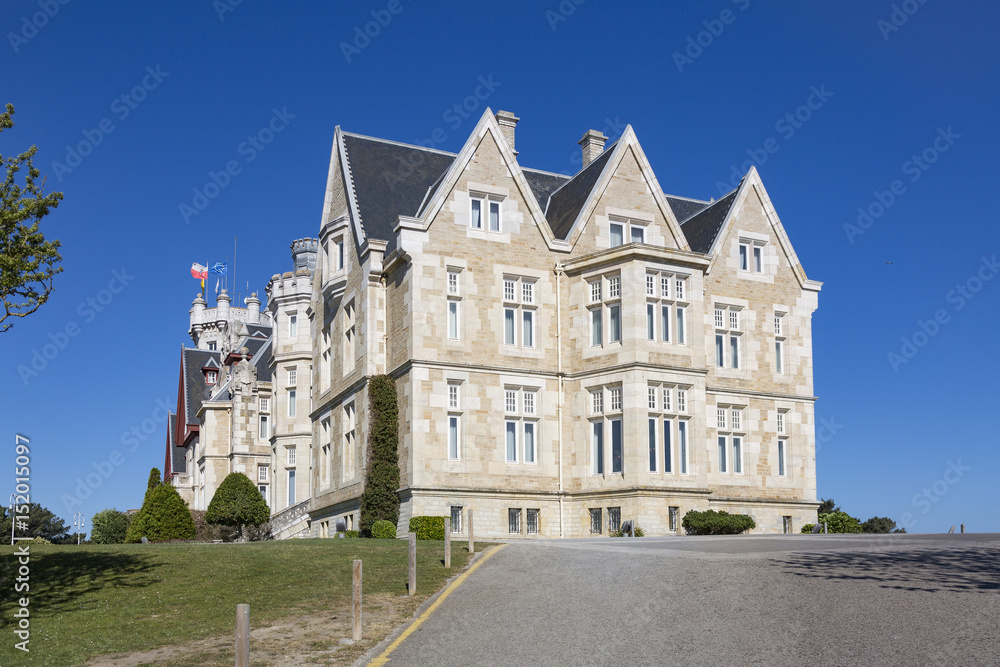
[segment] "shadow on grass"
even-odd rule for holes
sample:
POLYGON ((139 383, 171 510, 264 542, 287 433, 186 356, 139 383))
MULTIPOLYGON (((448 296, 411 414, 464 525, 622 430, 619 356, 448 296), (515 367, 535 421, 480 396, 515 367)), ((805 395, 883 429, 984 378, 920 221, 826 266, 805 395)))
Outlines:
POLYGON ((909 550, 878 552, 798 553, 780 561, 786 570, 795 575, 832 580, 873 581, 881 587, 910 591, 943 592, 1000 592, 1000 550, 987 548, 961 548, 942 550, 909 550))
MULTIPOLYGON (((142 588, 161 582, 154 572, 161 564, 151 555, 142 554, 77 551, 40 554, 32 553, 30 557, 29 592, 16 592, 15 587, 19 564, 15 556, 4 556, 0 561, 0 580, 11 583, 0 591, 0 629, 10 625, 12 609, 19 597, 29 597, 32 609, 61 614, 86 609, 89 605, 81 605, 81 597, 112 588, 142 588)), ((95 597, 93 604, 99 603, 95 597)))

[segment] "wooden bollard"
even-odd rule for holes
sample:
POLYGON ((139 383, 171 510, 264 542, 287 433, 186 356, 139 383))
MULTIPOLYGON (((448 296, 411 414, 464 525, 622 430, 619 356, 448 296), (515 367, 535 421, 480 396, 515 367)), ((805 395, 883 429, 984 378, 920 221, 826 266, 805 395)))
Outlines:
POLYGON ((237 604, 236 633, 236 640, 235 661, 236 667, 249 667, 249 610, 250 608, 248 604, 237 604))
POLYGON ((408 536, 409 541, 408 578, 408 595, 411 596, 415 595, 416 583, 416 533, 410 532, 408 536))
POLYGON ((473 510, 469 508, 468 513, 468 550, 470 555, 475 553, 474 539, 473 528, 473 510))
POLYGON ((358 559, 353 561, 353 593, 352 597, 353 605, 353 620, 352 639, 355 641, 361 640, 362 636, 362 560, 358 559))
POLYGON ((965 533, 965 523, 961 524, 960 532, 963 534, 965 533))
POLYGON ((446 568, 451 568, 451 521, 450 517, 444 517, 444 564, 446 568))

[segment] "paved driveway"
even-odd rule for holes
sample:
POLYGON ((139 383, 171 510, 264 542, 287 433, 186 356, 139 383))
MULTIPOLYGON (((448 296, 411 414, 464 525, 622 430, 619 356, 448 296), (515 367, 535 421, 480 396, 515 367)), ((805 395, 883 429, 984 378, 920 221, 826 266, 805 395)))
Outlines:
POLYGON ((391 666, 548 665, 1000 665, 1000 535, 962 535, 677 537, 673 538, 597 539, 511 543, 489 559, 458 588, 389 656, 391 666))

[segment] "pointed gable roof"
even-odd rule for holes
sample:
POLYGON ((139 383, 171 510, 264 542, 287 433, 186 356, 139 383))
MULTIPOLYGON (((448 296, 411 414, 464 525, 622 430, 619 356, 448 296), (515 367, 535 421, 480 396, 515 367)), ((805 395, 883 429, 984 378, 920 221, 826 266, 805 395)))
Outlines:
POLYGON ((202 370, 213 359, 218 365, 220 358, 220 353, 216 351, 186 348, 182 348, 182 359, 184 398, 184 417, 187 424, 198 424, 197 413, 203 401, 208 399, 212 388, 206 384, 202 370))
POLYGON ((706 254, 710 252, 734 204, 739 188, 732 191, 714 203, 705 206, 697 213, 690 217, 682 223, 682 229, 693 251, 706 254))
POLYGON ((544 211, 556 238, 566 240, 580 213, 604 171, 617 143, 616 141, 594 160, 550 195, 544 211))

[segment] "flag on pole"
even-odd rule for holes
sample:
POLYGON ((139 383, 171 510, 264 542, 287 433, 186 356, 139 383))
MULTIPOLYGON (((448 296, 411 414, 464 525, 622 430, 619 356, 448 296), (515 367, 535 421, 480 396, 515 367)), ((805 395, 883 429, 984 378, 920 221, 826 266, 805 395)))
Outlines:
POLYGON ((227 275, 227 264, 223 262, 217 262, 211 266, 210 271, 213 274, 222 276, 227 275))
POLYGON ((191 274, 193 278, 203 280, 207 278, 208 271, 207 267, 197 263, 193 263, 191 267, 191 274))

